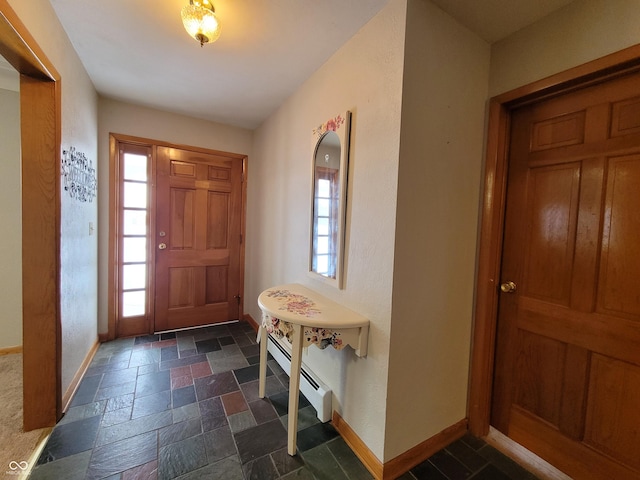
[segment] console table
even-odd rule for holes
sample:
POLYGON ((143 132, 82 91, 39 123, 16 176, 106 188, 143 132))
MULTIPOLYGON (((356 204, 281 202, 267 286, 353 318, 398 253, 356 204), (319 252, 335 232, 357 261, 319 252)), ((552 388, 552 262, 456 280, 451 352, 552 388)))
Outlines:
POLYGON ((285 338, 291 345, 291 363, 288 412, 288 455, 296 455, 297 420, 302 348, 313 344, 322 349, 331 346, 339 350, 350 344, 353 347, 357 356, 364 357, 367 353, 369 320, 357 313, 299 284, 288 284, 269 288, 259 295, 258 302, 263 314, 259 335, 260 348, 259 397, 264 398, 265 392, 267 357, 267 335, 271 334, 279 338, 285 338))

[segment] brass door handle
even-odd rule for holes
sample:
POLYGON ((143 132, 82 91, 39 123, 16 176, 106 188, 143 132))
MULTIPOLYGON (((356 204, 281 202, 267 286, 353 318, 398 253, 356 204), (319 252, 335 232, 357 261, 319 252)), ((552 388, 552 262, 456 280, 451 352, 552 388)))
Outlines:
POLYGON ((512 281, 507 281, 509 282, 502 283, 500 286, 500 290, 504 293, 513 293, 517 290, 517 285, 512 281))
POLYGON ((160 243, 158 246, 159 249, 162 250, 166 249, 167 247, 166 243, 160 243))

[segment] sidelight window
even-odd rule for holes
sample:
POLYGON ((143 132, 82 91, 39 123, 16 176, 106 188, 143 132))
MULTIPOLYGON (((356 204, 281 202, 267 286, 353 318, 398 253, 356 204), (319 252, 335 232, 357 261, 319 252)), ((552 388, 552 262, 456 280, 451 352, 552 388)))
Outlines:
POLYGON ((138 317, 146 317, 149 309, 149 253, 148 249, 150 220, 149 215, 150 186, 149 181, 151 168, 150 161, 150 148, 137 145, 119 144, 119 180, 120 195, 118 223, 119 227, 118 242, 118 296, 119 300, 118 317, 121 321, 138 317))

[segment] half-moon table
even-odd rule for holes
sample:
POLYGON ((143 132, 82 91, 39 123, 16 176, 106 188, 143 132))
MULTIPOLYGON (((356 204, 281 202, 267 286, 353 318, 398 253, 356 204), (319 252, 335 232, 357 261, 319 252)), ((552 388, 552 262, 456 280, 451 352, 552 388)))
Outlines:
POLYGON ((267 335, 271 334, 281 339, 285 339, 291 344, 291 363, 288 412, 288 455, 296 455, 297 419, 302 348, 313 344, 322 349, 331 346, 339 350, 349 344, 354 348, 357 356, 363 357, 367 354, 369 319, 335 302, 300 284, 287 284, 267 289, 260 294, 258 300, 263 316, 259 334, 260 349, 259 398, 264 398, 265 392, 267 357, 267 335))

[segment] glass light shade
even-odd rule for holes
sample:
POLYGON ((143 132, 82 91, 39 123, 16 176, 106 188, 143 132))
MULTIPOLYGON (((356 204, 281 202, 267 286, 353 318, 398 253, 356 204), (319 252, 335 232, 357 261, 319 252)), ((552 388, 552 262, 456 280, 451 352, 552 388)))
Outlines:
POLYGON ((181 15, 183 24, 187 32, 195 39, 200 42, 201 46, 205 43, 213 43, 220 37, 220 24, 213 10, 213 6, 205 1, 205 5, 202 5, 197 2, 193 2, 182 8, 181 15))

